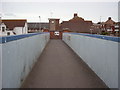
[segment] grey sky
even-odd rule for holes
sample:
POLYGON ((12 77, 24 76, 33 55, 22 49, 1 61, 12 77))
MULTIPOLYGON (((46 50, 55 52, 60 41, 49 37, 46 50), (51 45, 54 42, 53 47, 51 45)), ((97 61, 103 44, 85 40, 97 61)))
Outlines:
POLYGON ((118 7, 118 20, 120 23, 120 2, 119 0, 118 7))
POLYGON ((63 21, 68 20, 72 18, 74 13, 78 13, 79 16, 84 18, 86 20, 92 20, 94 22, 99 22, 100 20, 100 15, 101 17, 101 21, 106 21, 109 16, 111 16, 112 17, 114 21, 118 21, 118 2, 2 2, 2 18, 6 19, 11 18, 25 18, 29 21, 33 22, 34 21, 38 22, 39 21, 39 16, 41 16, 41 21, 44 22, 48 22, 48 18, 50 18, 51 16, 51 11, 53 14, 52 13, 52 18, 60 18, 62 22, 63 21))

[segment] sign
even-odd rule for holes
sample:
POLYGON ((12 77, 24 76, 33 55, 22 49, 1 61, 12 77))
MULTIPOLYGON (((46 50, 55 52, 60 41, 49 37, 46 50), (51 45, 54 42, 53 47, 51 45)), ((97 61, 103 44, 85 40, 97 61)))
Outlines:
POLYGON ((55 30, 54 35, 59 36, 59 32, 57 30, 56 32, 55 30))

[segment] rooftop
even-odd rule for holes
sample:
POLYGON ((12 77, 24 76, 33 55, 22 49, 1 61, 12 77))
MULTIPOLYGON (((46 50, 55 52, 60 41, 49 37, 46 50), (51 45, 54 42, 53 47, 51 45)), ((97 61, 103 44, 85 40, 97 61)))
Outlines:
POLYGON ((2 22, 3 23, 6 25, 9 30, 13 30, 15 26, 16 27, 24 27, 26 22, 28 21, 25 19, 3 19, 2 22))

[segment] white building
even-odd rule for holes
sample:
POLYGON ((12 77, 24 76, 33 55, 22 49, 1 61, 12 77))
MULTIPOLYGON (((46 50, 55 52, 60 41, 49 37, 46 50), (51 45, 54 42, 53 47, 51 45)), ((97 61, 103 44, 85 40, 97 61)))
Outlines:
POLYGON ((1 23, 0 26, 0 36, 6 36, 7 35, 6 30, 6 25, 3 23, 1 23))
POLYGON ((16 19, 12 20, 2 20, 2 22, 0 26, 1 28, 0 32, 0 36, 13 35, 27 34, 28 32, 27 20, 25 19, 16 19))

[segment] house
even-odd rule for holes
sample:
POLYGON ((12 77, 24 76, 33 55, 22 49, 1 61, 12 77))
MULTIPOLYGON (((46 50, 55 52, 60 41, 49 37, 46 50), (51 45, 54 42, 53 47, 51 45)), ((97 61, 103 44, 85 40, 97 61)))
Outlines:
POLYGON ((0 26, 0 36, 6 36, 7 35, 6 30, 6 25, 3 23, 1 23, 0 26))
POLYGON ((115 21, 112 20, 110 16, 106 22, 105 22, 104 26, 106 30, 106 31, 110 32, 114 32, 115 28, 114 27, 115 23, 116 25, 115 21))
MULTIPOLYGON (((2 24, 3 24, 6 26, 5 31, 6 34, 9 35, 14 35, 27 34, 28 33, 27 20, 25 19, 4 19, 6 20, 2 20, 2 24)), ((3 29, 2 31, 4 31, 3 29)), ((2 26, 3 26, 4 25, 2 25, 2 26)))
POLYGON ((45 22, 40 23, 36 22, 28 22, 28 31, 29 33, 38 32, 42 32, 42 30, 50 29, 49 28, 49 23, 45 22))
POLYGON ((64 21, 61 23, 59 23, 59 20, 61 19, 55 18, 49 18, 49 24, 50 38, 53 39, 61 39, 62 37, 62 33, 65 32, 70 32, 85 33, 90 33, 91 32, 90 29, 92 25, 92 21, 86 21, 82 18, 77 15, 77 13, 75 13, 73 18, 68 21, 64 21))
POLYGON ((87 21, 83 19, 83 18, 78 16, 77 13, 74 13, 74 17, 68 21, 63 21, 60 25, 60 29, 62 30, 66 30, 67 29, 73 32, 84 33, 90 33, 90 29, 92 25, 92 21, 87 21))
POLYGON ((120 22, 116 22, 114 26, 115 35, 120 37, 120 22))
POLYGON ((111 19, 111 17, 108 17, 108 20, 106 22, 102 22, 94 23, 92 27, 93 27, 93 31, 94 31, 99 34, 108 35, 120 36, 119 34, 120 28, 120 24, 119 26, 120 22, 116 22, 111 19))
POLYGON ((108 17, 108 19, 105 23, 104 21, 104 27, 103 28, 105 29, 105 33, 106 32, 110 35, 119 36, 120 28, 119 22, 117 22, 113 21, 111 17, 108 17))
POLYGON ((92 27, 91 25, 91 29, 92 29, 94 34, 101 34, 102 31, 105 31, 105 27, 104 26, 105 22, 99 22, 97 23, 93 23, 92 27))

